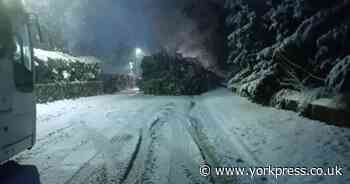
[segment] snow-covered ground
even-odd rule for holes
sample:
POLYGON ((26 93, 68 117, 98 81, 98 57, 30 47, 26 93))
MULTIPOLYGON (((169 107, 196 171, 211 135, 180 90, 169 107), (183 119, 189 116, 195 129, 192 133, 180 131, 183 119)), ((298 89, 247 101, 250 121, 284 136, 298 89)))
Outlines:
POLYGON ((194 183, 272 183, 295 184, 314 183, 327 184, 331 183, 338 184, 350 183, 350 130, 326 125, 322 123, 305 119, 300 117, 294 113, 260 106, 249 102, 245 99, 234 95, 227 90, 221 89, 200 96, 192 97, 169 97, 147 96, 140 94, 126 93, 68 100, 38 105, 37 145, 31 150, 27 151, 15 158, 21 164, 28 164, 36 166, 39 171, 41 184, 131 183, 181 184, 194 183), (271 165, 277 167, 342 167, 343 176, 310 176, 276 177, 271 176, 261 177, 240 176, 232 177, 202 177, 199 173, 199 167, 204 161, 212 166, 259 167, 271 165))

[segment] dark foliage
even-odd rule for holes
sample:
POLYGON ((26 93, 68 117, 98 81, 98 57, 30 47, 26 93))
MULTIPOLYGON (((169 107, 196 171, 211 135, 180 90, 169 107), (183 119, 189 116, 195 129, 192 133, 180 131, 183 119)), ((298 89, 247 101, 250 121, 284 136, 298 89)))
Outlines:
POLYGON ((348 89, 344 87, 347 82, 349 68, 343 58, 350 54, 350 51, 347 43, 350 41, 349 30, 349 25, 350 15, 348 12, 350 5, 349 1, 335 0, 316 1, 314 0, 272 0, 266 1, 244 0, 227 0, 226 7, 230 10, 230 14, 227 19, 227 24, 233 31, 229 37, 230 55, 228 62, 233 63, 239 68, 238 73, 234 74, 230 84, 233 88, 243 95, 248 96, 254 101, 262 103, 267 103, 269 98, 280 90, 285 89, 290 89, 300 91, 309 90, 313 88, 333 87, 338 89, 337 92, 348 93, 348 89))
POLYGON ((44 103, 65 99, 72 99, 81 97, 94 96, 103 94, 103 83, 100 81, 95 81, 91 82, 65 82, 57 83, 43 84, 39 84, 35 86, 36 99, 38 103, 44 103))
POLYGON ((130 76, 126 75, 110 74, 103 74, 102 77, 103 84, 104 88, 103 89, 104 93, 111 94, 125 89, 129 87, 131 87, 132 81, 133 80, 130 76))
POLYGON ((140 88, 147 94, 162 95, 194 95, 202 93, 214 88, 218 86, 220 79, 211 72, 207 71, 193 60, 184 58, 180 56, 173 56, 163 52, 154 55, 145 57, 142 62, 141 66, 143 71, 142 79, 139 83, 140 88))
POLYGON ((340 61, 337 61, 338 64, 334 67, 330 73, 327 78, 327 86, 330 91, 336 93, 341 93, 345 94, 350 92, 350 56, 347 57, 340 61))
POLYGON ((36 69, 36 83, 46 83, 65 82, 88 81, 96 81, 100 79, 101 71, 99 64, 88 64, 80 62, 70 62, 59 60, 55 60, 49 59, 47 62, 36 59, 37 64, 36 69))

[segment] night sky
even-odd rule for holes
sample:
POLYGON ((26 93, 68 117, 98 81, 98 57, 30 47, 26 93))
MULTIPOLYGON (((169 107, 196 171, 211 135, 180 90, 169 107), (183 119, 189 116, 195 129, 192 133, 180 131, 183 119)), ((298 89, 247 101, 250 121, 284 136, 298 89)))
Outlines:
POLYGON ((197 16, 197 20, 192 19, 184 15, 183 9, 185 5, 192 4, 205 10, 208 2, 217 4, 223 6, 224 0, 59 0, 44 0, 42 1, 30 0, 32 4, 36 4, 38 11, 43 11, 45 5, 52 20, 61 22, 65 38, 68 42, 69 50, 78 55, 92 55, 100 57, 107 56, 121 43, 132 47, 139 47, 148 53, 152 53, 161 49, 167 49, 171 51, 179 51, 186 56, 193 57, 201 57, 206 65, 210 65, 211 60, 215 60, 204 45, 203 41, 210 37, 210 27, 218 22, 215 18, 215 11, 209 12, 200 12, 197 16), (198 30, 198 17, 212 21, 206 24, 204 29, 198 30))
POLYGON ((98 1, 94 0, 74 6, 74 2, 71 9, 68 9, 67 12, 72 12, 73 16, 67 16, 65 21, 67 25, 65 29, 67 37, 71 43, 72 49, 77 49, 82 52, 85 50, 93 49, 100 54, 107 54, 117 45, 121 42, 128 45, 151 50, 158 48, 165 39, 162 35, 163 31, 169 33, 173 30, 176 23, 182 17, 178 16, 180 9, 177 8, 181 5, 176 1, 148 0, 106 0, 98 1))

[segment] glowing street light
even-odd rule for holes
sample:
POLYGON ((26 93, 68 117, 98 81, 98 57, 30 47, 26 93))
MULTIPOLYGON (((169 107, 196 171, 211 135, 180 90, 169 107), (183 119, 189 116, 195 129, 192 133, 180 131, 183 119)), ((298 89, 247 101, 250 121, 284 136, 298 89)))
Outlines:
POLYGON ((129 62, 129 69, 132 70, 134 69, 134 63, 133 62, 129 62))
POLYGON ((141 48, 137 48, 136 47, 135 52, 137 58, 141 58, 144 54, 143 50, 141 48))
POLYGON ((141 74, 141 64, 142 60, 145 55, 145 52, 140 48, 135 48, 135 54, 134 67, 134 71, 137 77, 138 76, 141 74))

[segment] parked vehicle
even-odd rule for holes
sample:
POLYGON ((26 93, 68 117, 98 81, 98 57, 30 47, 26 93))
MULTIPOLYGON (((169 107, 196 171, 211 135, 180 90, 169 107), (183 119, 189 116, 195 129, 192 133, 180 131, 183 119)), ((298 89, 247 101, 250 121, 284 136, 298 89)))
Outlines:
POLYGON ((0 0, 0 163, 5 161, 24 150, 32 148, 35 143, 36 137, 36 107, 34 91, 34 72, 33 49, 31 41, 30 15, 26 13, 23 0, 0 0))

